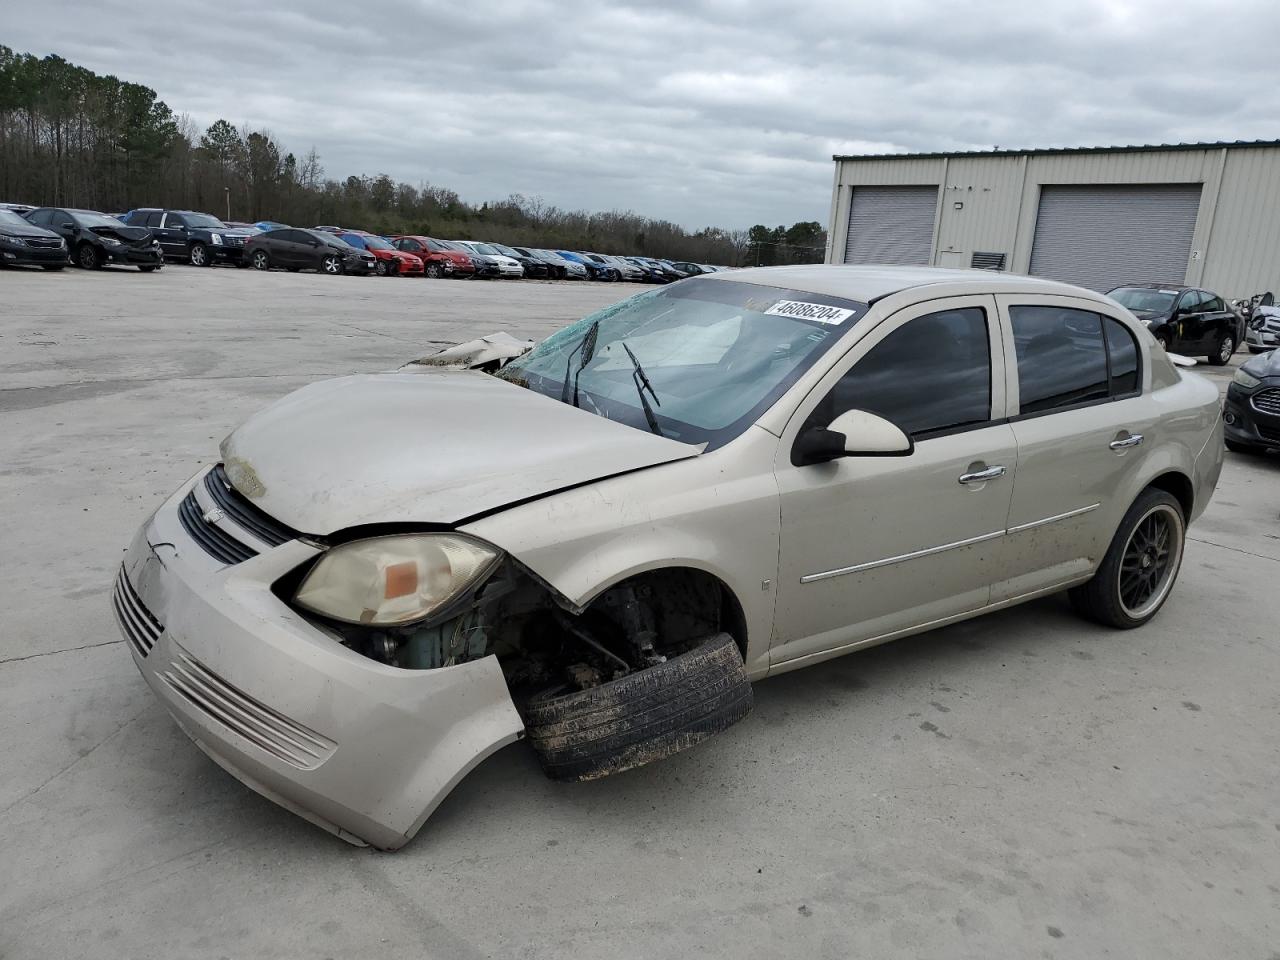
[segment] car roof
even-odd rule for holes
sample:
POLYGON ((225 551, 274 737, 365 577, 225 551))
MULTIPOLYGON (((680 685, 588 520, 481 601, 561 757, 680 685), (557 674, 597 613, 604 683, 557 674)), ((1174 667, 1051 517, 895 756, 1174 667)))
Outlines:
POLYGON ((1154 289, 1165 289, 1181 291, 1191 289, 1200 289, 1198 288, 1190 287, 1181 282, 1175 282, 1167 283, 1148 281, 1140 281, 1138 282, 1128 282, 1119 284, 1110 289, 1114 290, 1125 288, 1154 289))
POLYGON ((788 288, 839 297, 864 303, 871 303, 888 295, 915 288, 944 284, 950 287, 971 287, 971 293, 1014 292, 1099 297, 1097 293, 1064 283, 1033 277, 983 270, 967 270, 918 266, 805 264, 801 265, 744 268, 730 272, 705 274, 706 278, 721 282, 741 282, 788 288))

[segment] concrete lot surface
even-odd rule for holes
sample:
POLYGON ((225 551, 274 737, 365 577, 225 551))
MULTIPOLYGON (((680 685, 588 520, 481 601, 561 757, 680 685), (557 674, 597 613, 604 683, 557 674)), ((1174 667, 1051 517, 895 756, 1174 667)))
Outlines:
POLYGON ((501 751, 460 784, 412 844, 394 856, 350 847, 240 786, 188 742, 139 678, 109 613, 108 594, 124 545, 155 503, 216 454, 218 441, 252 410, 315 378, 390 368, 442 344, 501 329, 536 337, 637 287, 348 278, 170 267, 159 274, 0 272, 0 918, 0 958, 635 958, 709 957, 1276 958, 1280 949, 1280 458, 1230 455, 1212 506, 1192 531, 1180 579, 1166 607, 1148 627, 1125 634, 1081 623, 1057 597, 759 683, 754 714, 722 736, 665 762, 584 786, 546 781, 522 743, 501 751))

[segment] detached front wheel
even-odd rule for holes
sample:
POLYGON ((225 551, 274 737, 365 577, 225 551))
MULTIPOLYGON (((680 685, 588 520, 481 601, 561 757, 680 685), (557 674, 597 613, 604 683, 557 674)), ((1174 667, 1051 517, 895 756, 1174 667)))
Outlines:
POLYGON ((563 694, 543 694, 526 704, 523 711, 528 738, 548 778, 561 781, 585 781, 628 770, 686 749, 743 719, 753 706, 752 692, 735 639, 721 632, 690 650, 659 664, 586 690, 563 694))
POLYGON ((1099 623, 1123 629, 1141 626, 1151 619, 1167 599, 1179 571, 1185 540, 1185 520, 1180 504, 1170 493, 1150 487, 1140 495, 1125 515, 1101 564, 1091 580, 1071 590, 1068 596, 1079 613, 1099 623))

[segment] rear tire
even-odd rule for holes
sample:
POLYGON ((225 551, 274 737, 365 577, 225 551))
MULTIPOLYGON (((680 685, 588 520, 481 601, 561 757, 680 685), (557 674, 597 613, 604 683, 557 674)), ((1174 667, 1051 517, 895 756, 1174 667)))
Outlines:
POLYGON ((529 740, 548 778, 562 781, 585 781, 628 770, 685 749, 740 721, 752 708, 753 696, 735 640, 722 632, 696 647, 665 662, 589 689, 556 696, 536 697, 523 710, 529 740))
POLYGON ((1215 351, 1207 357, 1209 365, 1221 366, 1228 363, 1235 351, 1236 341, 1233 335, 1225 334, 1219 339, 1215 351))
POLYGON ((1185 540, 1185 521, 1179 501, 1165 491, 1152 487, 1143 491, 1124 516, 1102 562, 1091 580, 1069 591, 1070 600, 1078 613, 1101 624, 1123 629, 1131 629, 1145 624, 1157 613, 1171 592, 1179 571, 1185 540))
POLYGON ((211 265, 211 261, 207 248, 203 243, 197 242, 191 245, 189 252, 190 263, 194 266, 201 267, 207 267, 211 265))

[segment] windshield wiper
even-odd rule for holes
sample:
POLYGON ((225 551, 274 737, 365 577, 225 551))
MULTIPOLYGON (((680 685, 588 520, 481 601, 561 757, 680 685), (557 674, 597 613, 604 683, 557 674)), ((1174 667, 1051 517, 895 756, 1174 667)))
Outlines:
POLYGON ((566 361, 566 369, 562 389, 561 402, 569 402, 571 386, 570 381, 570 370, 574 354, 582 351, 577 368, 572 374, 572 405, 579 408, 579 401, 578 380, 581 372, 594 356, 598 335, 600 320, 592 323, 580 341, 570 353, 566 361))
POLYGON ((654 402, 661 406, 660 401, 639 360, 629 346, 623 341, 619 341, 634 365, 633 381, 636 386, 641 404, 648 424, 652 432, 660 436, 665 436, 658 423, 654 411, 645 396, 646 388, 652 397, 654 402))

